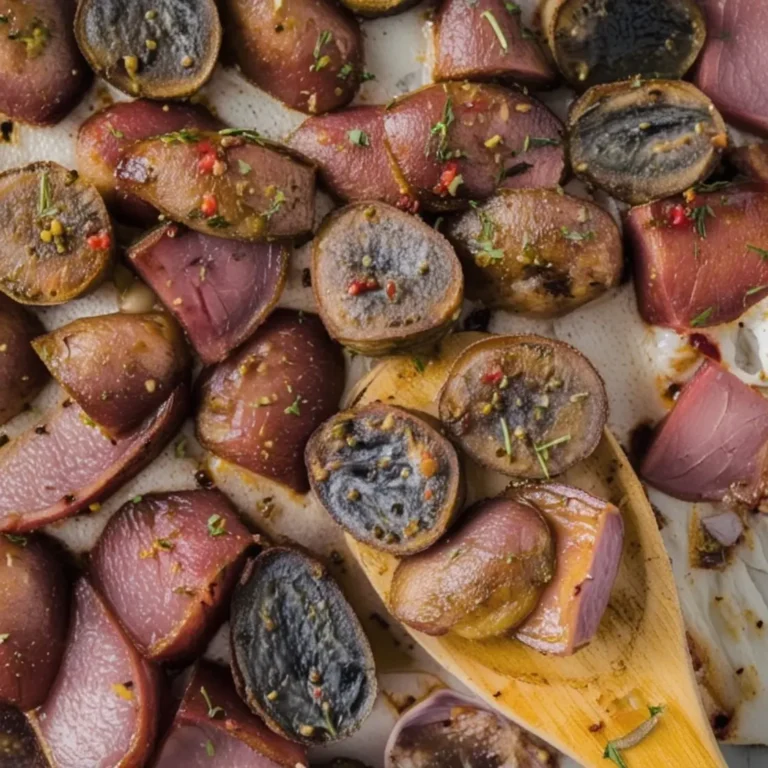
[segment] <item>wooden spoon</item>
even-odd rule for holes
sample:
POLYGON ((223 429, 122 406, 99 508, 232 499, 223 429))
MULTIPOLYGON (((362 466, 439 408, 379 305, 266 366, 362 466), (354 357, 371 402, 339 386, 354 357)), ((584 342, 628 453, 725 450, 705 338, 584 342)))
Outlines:
MULTIPOLYGON (((671 567, 651 508, 644 491, 615 438, 607 430, 595 454, 558 478, 614 503, 622 510, 625 524, 625 540, 621 568, 596 639, 573 656, 564 658, 541 655, 510 637, 478 642, 450 635, 438 638, 410 631, 415 640, 429 652, 438 663, 508 717, 586 766, 612 766, 602 757, 608 740, 624 736, 649 717, 648 706, 664 705, 664 713, 654 730, 636 746, 623 752, 627 768, 701 768, 726 767, 699 698, 671 567)), ((427 361, 405 357, 384 361, 359 383, 348 398, 348 405, 381 401, 436 415, 438 395, 456 355, 470 343, 481 338, 481 334, 457 334, 444 341, 437 358, 427 361)), ((386 601, 397 559, 348 539, 349 546, 382 598, 386 601)), ((466 460, 470 501, 499 493, 510 480, 466 460)))

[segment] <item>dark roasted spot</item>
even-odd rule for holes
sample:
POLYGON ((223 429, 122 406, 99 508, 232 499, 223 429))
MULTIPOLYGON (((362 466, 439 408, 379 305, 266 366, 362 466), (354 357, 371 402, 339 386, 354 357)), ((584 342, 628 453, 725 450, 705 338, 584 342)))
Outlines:
POLYGON ((480 308, 472 311, 466 318, 463 325, 463 330, 470 332, 487 332, 491 318, 491 310, 484 308, 480 308))

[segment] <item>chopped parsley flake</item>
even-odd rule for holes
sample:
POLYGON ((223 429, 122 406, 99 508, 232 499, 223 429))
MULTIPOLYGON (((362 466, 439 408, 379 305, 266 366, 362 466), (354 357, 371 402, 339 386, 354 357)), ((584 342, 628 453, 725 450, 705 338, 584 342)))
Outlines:
POLYGON ((571 440, 571 435, 566 435, 542 444, 534 444, 533 448, 535 452, 541 468, 546 479, 550 479, 550 475, 548 466, 549 456, 549 450, 556 446, 566 443, 571 440))
POLYGON ((441 120, 432 126, 425 150, 425 155, 429 157, 433 137, 438 135, 438 144, 435 153, 436 158, 441 162, 449 158, 451 154, 447 147, 448 130, 455 118, 452 106, 452 98, 447 96, 443 109, 441 120))
POLYGON ((501 416, 500 422, 503 436, 504 446, 505 451, 507 455, 511 457, 512 453, 512 449, 511 440, 509 429, 505 418, 501 416))
POLYGON ((269 220, 279 211, 286 200, 285 195, 282 190, 278 189, 274 193, 270 207, 264 212, 263 216, 269 220))
POLYGON ((227 128, 219 131, 219 136, 233 136, 242 138, 251 143, 263 145, 264 143, 264 138, 256 131, 248 129, 227 128))
POLYGON ((326 67, 330 64, 330 56, 321 54, 323 47, 332 41, 333 37, 332 33, 328 30, 324 30, 319 33, 313 52, 314 62, 310 67, 310 71, 318 71, 326 67))
POLYGON ((708 216, 715 217, 715 213, 711 207, 707 205, 702 206, 698 206, 691 209, 689 217, 694 223, 694 227, 701 238, 704 239, 707 237, 706 223, 706 219, 708 216))
POLYGON ((241 159, 238 159, 238 169, 240 174, 244 176, 249 174, 252 170, 252 166, 246 162, 241 159))
POLYGON ((231 226, 230 222, 224 217, 220 215, 216 215, 207 219, 206 223, 209 228, 216 229, 225 229, 231 226))
POLYGON ((699 327, 705 325, 711 317, 714 311, 714 307, 710 306, 704 310, 698 315, 691 320, 691 327, 699 327))
POLYGON ((207 527, 209 535, 214 538, 226 535, 226 521, 220 514, 212 514, 207 521, 207 527))
POLYGON ((176 143, 187 144, 194 144, 200 142, 200 134, 195 130, 184 129, 174 132, 168 133, 160 137, 161 141, 166 144, 172 144, 176 143))
POLYGON ((360 129, 352 129, 347 132, 347 137, 351 144, 363 147, 370 147, 370 142, 368 134, 364 131, 360 129))
POLYGON ((287 415, 301 416, 300 405, 300 396, 297 396, 293 403, 291 405, 284 409, 284 413, 287 415))

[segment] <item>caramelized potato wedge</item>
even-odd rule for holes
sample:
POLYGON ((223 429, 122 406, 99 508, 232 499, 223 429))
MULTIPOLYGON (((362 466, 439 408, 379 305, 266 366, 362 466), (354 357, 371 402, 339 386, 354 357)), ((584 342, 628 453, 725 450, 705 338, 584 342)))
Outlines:
POLYGON ((4 424, 22 411, 32 398, 40 391, 47 380, 47 373, 31 346, 32 339, 42 333, 44 329, 38 318, 0 293, 0 425, 4 424))
POLYGON ((289 768, 309 765, 304 748, 281 737, 269 730, 260 719, 249 710, 237 695, 228 669, 201 660, 195 667, 170 731, 160 749, 152 768, 289 768))
POLYGON ((565 169, 561 122, 543 104, 519 92, 492 85, 451 82, 426 86, 397 100, 384 114, 386 137, 393 157, 407 182, 423 205, 430 210, 449 210, 466 207, 468 201, 488 198, 499 187, 528 188, 556 186, 561 180, 565 169))
POLYGON ((407 185, 402 181, 386 147, 384 132, 384 106, 356 106, 333 113, 309 118, 300 125, 287 141, 289 145, 317 165, 323 185, 338 199, 348 202, 378 200, 394 205, 407 206, 410 202, 407 185))
POLYGON ((121 0, 78 0, 75 29, 78 45, 94 71, 112 85, 130 96, 143 96, 156 99, 171 99, 191 96, 211 77, 221 46, 222 31, 215 0, 133 0, 127 4, 121 0))
POLYGON ((524 336, 491 336, 469 346, 458 357, 440 394, 439 411, 442 422, 468 455, 482 465, 507 475, 520 478, 541 479, 559 474, 591 454, 600 440, 607 416, 607 397, 602 379, 588 360, 574 348, 560 341, 532 335, 524 336))
POLYGON ((358 89, 363 71, 362 40, 359 24, 351 15, 330 0, 282 0, 278 5, 271 0, 224 0, 227 40, 232 45, 238 66, 246 78, 293 109, 313 114, 323 113, 350 103, 358 89))
POLYGON ((706 27, 704 18, 696 0, 616 0, 610 4, 597 0, 544 0, 542 22, 554 57, 560 70, 572 86, 581 89, 599 84, 618 81, 638 76, 649 78, 682 78, 694 63, 705 41, 706 27))
POLYGON ((248 564, 233 598, 230 631, 232 670, 238 693, 251 709, 262 717, 273 731, 301 744, 316 745, 344 739, 358 729, 371 712, 377 691, 374 662, 370 647, 358 619, 339 588, 320 563, 295 550, 277 547, 268 549, 248 564))
MULTIPOLYGON (((62 562, 62 554, 54 543, 42 537, 12 536, 0 535, 0 637, 4 638, 0 646, 0 705, 11 705, 25 711, 35 708, 44 702, 56 676, 66 643, 70 603, 68 580, 62 562)), ((6 765, 2 758, 2 736, 0 733, 0 764, 6 765)))
POLYGON ((74 588, 73 614, 66 651, 52 690, 44 705, 34 713, 28 715, 52 764, 59 768, 81 768, 85 766, 143 766, 152 753, 157 732, 160 698, 158 671, 141 658, 102 598, 84 578, 74 588))
POLYGON ((203 447, 220 457, 252 472, 283 484, 301 494, 309 489, 303 455, 306 444, 315 429, 337 410, 345 382, 344 360, 340 348, 332 342, 317 316, 277 309, 257 332, 234 354, 221 364, 203 374, 200 384, 200 404, 196 419, 197 435, 203 447))
POLYGON ((116 168, 118 190, 135 195, 154 206, 170 218, 203 233, 240 240, 251 241, 295 237, 310 232, 313 226, 315 169, 303 161, 290 156, 277 145, 267 141, 251 130, 225 129, 219 133, 184 130, 137 142, 126 149, 116 168))
POLYGON ((621 559, 623 544, 623 520, 618 508, 579 489, 557 484, 529 484, 510 489, 506 494, 513 502, 528 505, 539 512, 548 523, 555 540, 556 562, 554 576, 546 588, 533 612, 514 634, 517 639, 541 652, 556 655, 571 655, 590 641, 596 634, 608 604, 621 559))
POLYGON ((90 506, 97 510, 101 501, 151 463, 177 431, 186 417, 189 399, 186 387, 179 387, 151 417, 130 433, 117 440, 108 439, 80 407, 68 400, 48 415, 42 423, 16 438, 0 450, 0 474, 7 479, 0 487, 0 532, 22 532, 29 531, 71 516, 90 506))
POLYGON ((450 331, 460 312, 463 298, 463 278, 460 264, 451 246, 440 234, 417 218, 383 203, 369 202, 351 205, 336 211, 325 220, 314 241, 312 266, 313 288, 321 317, 330 334, 341 343, 361 354, 376 356, 432 345, 450 331))
POLYGON ((152 414, 188 377, 189 355, 179 328, 168 316, 159 313, 139 314, 120 313, 78 319, 34 340, 33 347, 58 382, 78 404, 88 416, 112 436, 122 435, 135 428, 152 414))
POLYGON ((710 100, 690 83, 670 80, 636 80, 593 86, 572 106, 569 116, 569 144, 571 167, 580 178, 601 188, 620 200, 635 205, 682 192, 703 180, 712 172, 728 142, 725 123, 710 100))
POLYGON ((91 82, 91 74, 76 45, 73 29, 76 0, 27 0, 4 3, 0 10, 0 112, 13 120, 39 125, 56 124, 76 105, 91 82))
POLYGON ((110 520, 91 554, 91 571, 94 584, 105 597, 136 647, 150 660, 177 663, 190 660, 201 653, 225 616, 232 591, 244 563, 245 554, 253 539, 224 495, 215 490, 195 490, 146 495, 125 504, 110 520))
POLYGON ((290 251, 287 246, 274 243, 242 243, 192 231, 175 224, 168 224, 153 231, 133 246, 128 253, 130 262, 184 328, 191 344, 205 365, 219 362, 248 338, 264 321, 279 300, 286 281, 290 251))
POLYGON ((312 436, 305 453, 311 487, 323 507, 339 525, 357 540, 395 555, 406 555, 425 550, 441 537, 460 510, 464 497, 464 483, 459 459, 451 443, 428 423, 417 415, 392 406, 375 403, 358 410, 341 412, 323 424, 312 436))
POLYGON ((468 639, 479 640, 506 633, 524 621, 534 609, 545 587, 552 578, 555 566, 553 540, 548 525, 538 512, 529 506, 504 499, 493 499, 478 503, 446 538, 427 551, 401 560, 394 573, 390 594, 390 609, 396 618, 410 627, 431 635, 441 635, 452 632, 468 639))
POLYGON ((565 314, 596 298, 619 283, 623 267, 622 244, 618 228, 610 215, 595 204, 549 190, 500 190, 495 196, 471 208, 448 225, 446 232, 462 261, 469 297, 492 309, 503 309, 536 317, 553 317, 565 314))
POLYGON ((502 79, 533 86, 548 85, 554 81, 556 73, 532 32, 522 25, 519 5, 501 0, 479 0, 469 4, 464 0, 443 0, 436 15, 433 31, 435 58, 433 76, 435 80, 477 80, 502 79))
POLYGON ((205 109, 197 105, 173 103, 165 104, 144 99, 115 103, 95 113, 81 125, 78 133, 76 150, 78 171, 83 179, 95 186, 115 215, 130 223, 149 226, 157 220, 157 211, 149 204, 132 195, 121 193, 116 189, 115 169, 124 150, 135 141, 186 129, 215 131, 224 128, 223 124, 205 109))
POLYGON ((42 162, 0 173, 0 218, 5 224, 0 231, 0 290, 18 302, 25 304, 48 305, 64 303, 81 295, 96 287, 104 277, 110 262, 113 246, 111 223, 102 199, 94 187, 78 179, 77 174, 54 163, 42 162))

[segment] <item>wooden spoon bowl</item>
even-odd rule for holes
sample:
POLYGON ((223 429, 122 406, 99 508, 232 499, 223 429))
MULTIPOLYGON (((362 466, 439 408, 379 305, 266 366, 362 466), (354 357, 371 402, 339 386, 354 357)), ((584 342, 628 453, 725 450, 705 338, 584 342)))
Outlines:
MULTIPOLYGON (((664 713, 655 729, 640 744, 623 752, 628 768, 725 768, 725 764, 699 698, 671 567, 648 498, 616 439, 607 430, 595 454, 557 478, 616 504, 622 511, 626 530, 621 567, 596 639, 571 657, 544 656, 510 637, 475 642, 455 636, 431 637, 409 629, 411 635, 435 660, 503 714, 586 766, 609 766, 603 755, 607 741, 624 736, 649 717, 648 706, 664 706, 664 713)), ((437 357, 423 363, 405 356, 384 361, 357 385, 348 398, 348 406, 379 401, 436 415, 438 394, 458 353, 482 335, 469 333, 451 336, 442 344, 437 357)), ((349 546, 385 603, 398 559, 348 539, 349 546)), ((468 502, 499 493, 510 481, 465 459, 469 492, 468 502)))

